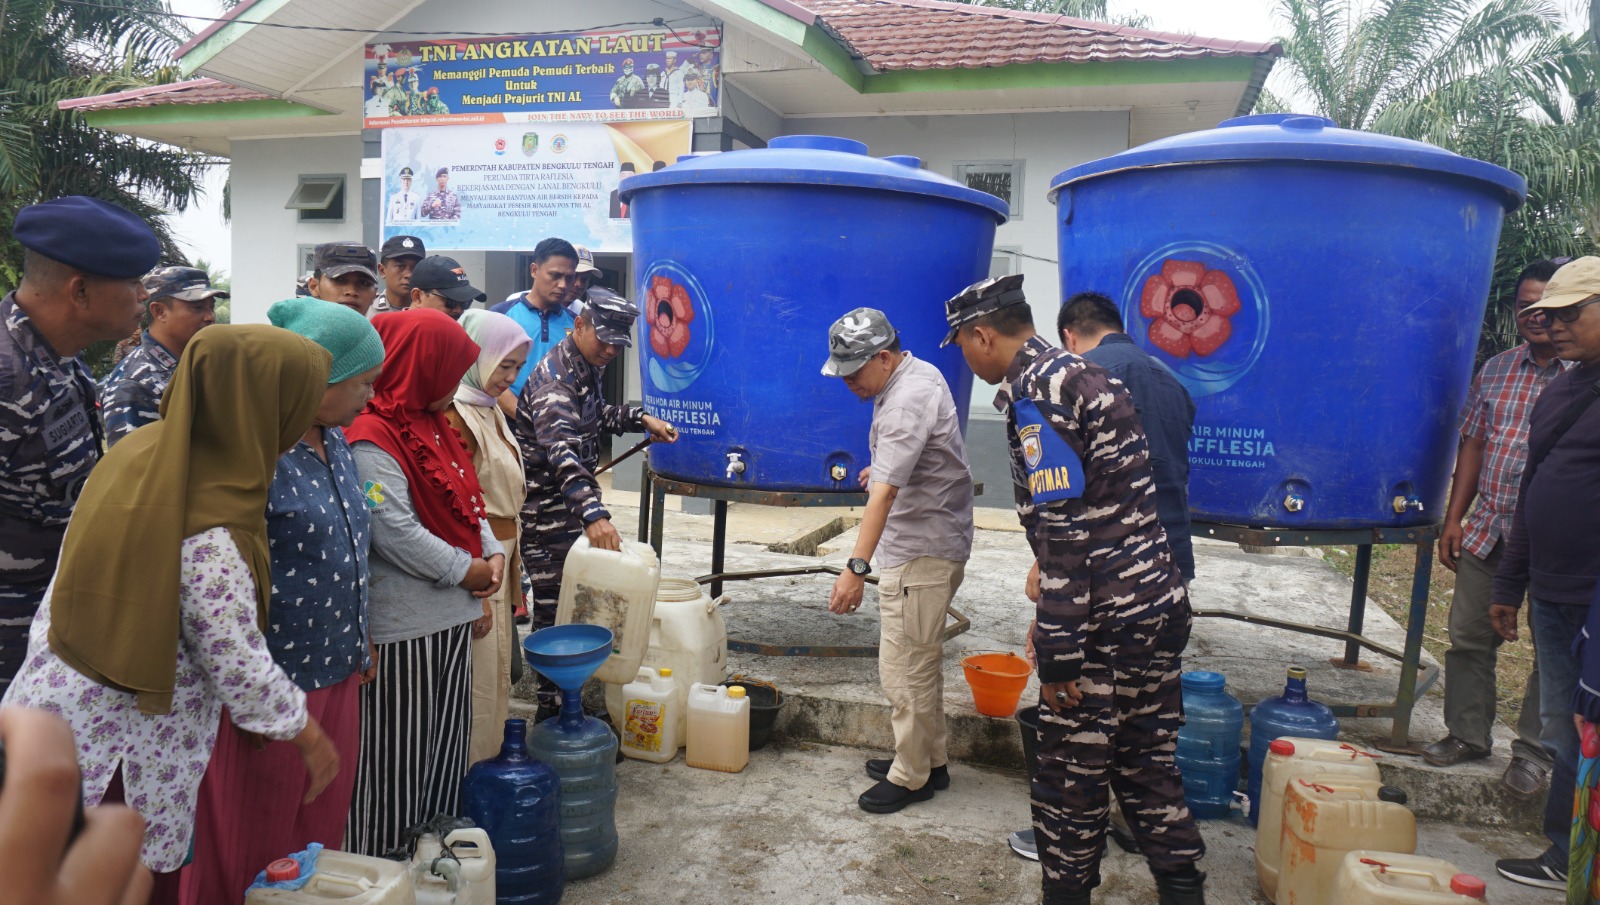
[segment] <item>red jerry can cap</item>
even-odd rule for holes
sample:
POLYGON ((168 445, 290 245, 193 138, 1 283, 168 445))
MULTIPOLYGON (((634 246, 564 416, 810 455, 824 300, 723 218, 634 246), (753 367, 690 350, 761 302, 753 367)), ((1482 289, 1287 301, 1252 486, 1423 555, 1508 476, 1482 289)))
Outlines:
POLYGON ((1452 893, 1463 895, 1482 900, 1486 900, 1486 885, 1484 881, 1476 876, 1464 873, 1453 876, 1450 882, 1450 889, 1452 893))
POLYGON ((282 858, 269 864, 265 872, 267 882, 281 882, 294 880, 300 877, 300 863, 291 858, 282 858))
POLYGON ((1295 748, 1292 742, 1286 739, 1275 739, 1269 745, 1269 753, 1283 756, 1292 756, 1295 752, 1295 748))

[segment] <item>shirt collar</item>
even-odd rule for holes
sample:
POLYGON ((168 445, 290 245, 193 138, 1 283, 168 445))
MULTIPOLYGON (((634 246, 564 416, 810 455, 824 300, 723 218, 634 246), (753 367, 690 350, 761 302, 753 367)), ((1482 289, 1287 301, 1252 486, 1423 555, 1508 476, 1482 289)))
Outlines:
POLYGON ((1099 345, 1114 344, 1124 344, 1133 345, 1134 341, 1129 335, 1123 332, 1114 332, 1108 334, 1101 338, 1099 345))
POLYGON ((141 347, 145 348, 156 361, 166 369, 172 369, 176 367, 177 359, 167 348, 154 338, 148 330, 143 332, 141 339, 141 347))
POLYGON ((580 380, 598 380, 600 370, 586 359, 578 348, 573 336, 569 334, 556 346, 562 357, 562 362, 568 372, 580 380))
POLYGON ((1016 354, 1007 371, 1005 378, 999 386, 994 402, 995 409, 1004 412, 1009 408, 1013 399, 1013 388, 1026 369, 1043 354, 1055 348, 1037 334, 1028 340, 1016 354))
POLYGON ((881 390, 874 399, 880 399, 885 396, 900 378, 914 359, 912 353, 908 351, 903 351, 899 362, 881 390))
POLYGON ((17 302, 16 292, 12 291, 0 299, 0 318, 18 346, 42 362, 69 370, 75 358, 61 356, 56 352, 47 339, 32 323, 30 318, 17 302))
POLYGON ((1553 370, 1559 373, 1565 366, 1561 359, 1553 358, 1549 364, 1541 367, 1533 357, 1530 344, 1526 342, 1515 348, 1517 355, 1516 360, 1519 365, 1525 365, 1539 372, 1548 372, 1553 370))

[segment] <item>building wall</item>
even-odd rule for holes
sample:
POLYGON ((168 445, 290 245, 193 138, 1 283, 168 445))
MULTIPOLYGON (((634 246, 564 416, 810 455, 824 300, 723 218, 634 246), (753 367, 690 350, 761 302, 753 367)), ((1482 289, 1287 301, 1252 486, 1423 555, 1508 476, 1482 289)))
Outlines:
POLYGON ((234 323, 266 323, 266 311, 274 302, 292 297, 299 274, 296 263, 297 246, 342 240, 360 241, 363 235, 360 169, 361 143, 358 135, 325 138, 233 140, 231 182, 233 218, 231 223, 233 255, 232 318, 234 323), (283 208, 303 175, 340 173, 346 176, 344 223, 300 223, 296 211, 283 208))

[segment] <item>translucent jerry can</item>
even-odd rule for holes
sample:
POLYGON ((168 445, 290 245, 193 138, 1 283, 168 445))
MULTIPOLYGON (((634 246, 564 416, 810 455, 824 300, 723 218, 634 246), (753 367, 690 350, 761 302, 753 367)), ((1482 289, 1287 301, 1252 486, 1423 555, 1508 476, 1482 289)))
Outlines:
POLYGON ((1404 792, 1373 780, 1324 778, 1319 783, 1297 778, 1285 787, 1281 841, 1281 865, 1274 902, 1278 905, 1328 905, 1334 880, 1346 853, 1360 849, 1380 850, 1406 854, 1415 853, 1417 835, 1415 817, 1404 803, 1404 792))
POLYGON ((435 895, 443 901, 453 901, 455 905, 496 905, 496 861, 492 844, 486 831, 480 828, 462 828, 451 831, 442 842, 436 834, 424 834, 418 841, 412 862, 414 879, 419 865, 426 867, 442 857, 454 860, 455 886, 453 899, 444 898, 436 891, 450 887, 443 871, 431 872, 427 882, 414 884, 419 892, 419 901, 423 896, 422 889, 435 890, 435 895))
POLYGON ((623 540, 621 551, 608 551, 592 547, 585 536, 580 536, 569 552, 565 562, 556 620, 557 625, 576 623, 602 626, 611 630, 614 637, 612 654, 593 675, 602 682, 625 683, 632 680, 644 659, 648 646, 660 572, 659 563, 652 548, 645 543, 623 540))
POLYGON ((1486 900, 1486 884, 1480 877, 1460 872, 1451 862, 1410 854, 1365 850, 1355 850, 1346 854, 1335 877, 1329 905, 1473 905, 1486 900))
POLYGON ((673 760, 681 743, 681 736, 678 730, 680 704, 672 669, 665 667, 658 671, 649 667, 641 667, 635 680, 622 688, 623 716, 620 732, 620 747, 625 755, 650 762, 663 763, 673 760))
POLYGON ((1284 790, 1289 783, 1302 778, 1314 783, 1323 781, 1318 777, 1381 780, 1377 762, 1382 756, 1337 740, 1285 737, 1271 741, 1263 767, 1255 850, 1255 862, 1261 888, 1269 899, 1275 895, 1278 882, 1284 790))
POLYGON ((298 890, 257 888, 249 891, 245 899, 246 905, 324 905, 335 902, 345 905, 417 905, 407 865, 393 861, 340 851, 324 850, 318 856, 315 870, 307 884, 298 890))
MULTIPOLYGON (((641 665, 658 669, 671 669, 677 686, 677 736, 680 746, 687 737, 687 700, 690 686, 695 683, 714 685, 721 683, 728 676, 728 650, 726 626, 717 600, 713 600, 698 582, 686 579, 662 578, 659 584, 654 612, 650 622, 648 648, 641 665)), ((609 683, 606 687, 607 711, 619 732, 623 731, 623 695, 621 685, 609 683)), ((636 675, 631 673, 619 682, 631 682, 636 675)))
POLYGON ((688 735, 684 761, 691 767, 728 772, 741 772, 749 761, 749 702, 744 688, 704 685, 696 683, 689 690, 688 735))

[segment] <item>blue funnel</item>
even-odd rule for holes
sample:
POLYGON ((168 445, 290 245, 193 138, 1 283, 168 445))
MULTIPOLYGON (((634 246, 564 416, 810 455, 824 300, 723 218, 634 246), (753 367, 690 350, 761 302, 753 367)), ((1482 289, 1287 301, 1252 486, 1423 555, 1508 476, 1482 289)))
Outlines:
POLYGON ((547 627, 536 631, 523 640, 524 652, 529 665, 563 690, 578 690, 611 654, 614 636, 611 630, 602 626, 585 624, 570 624, 547 627))

